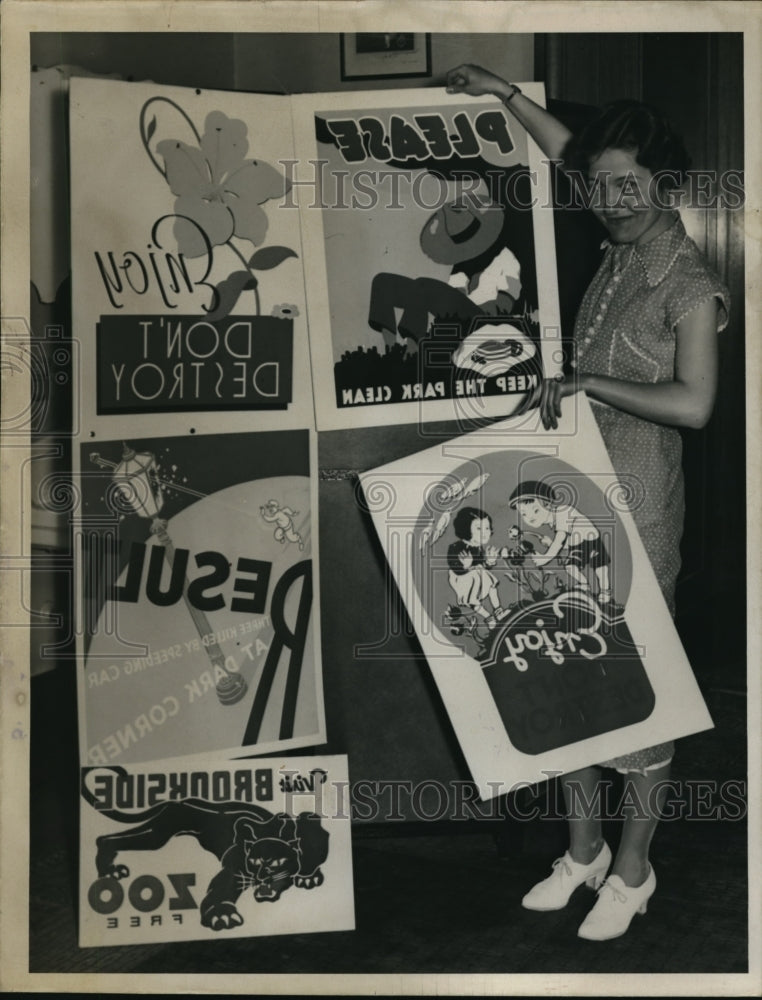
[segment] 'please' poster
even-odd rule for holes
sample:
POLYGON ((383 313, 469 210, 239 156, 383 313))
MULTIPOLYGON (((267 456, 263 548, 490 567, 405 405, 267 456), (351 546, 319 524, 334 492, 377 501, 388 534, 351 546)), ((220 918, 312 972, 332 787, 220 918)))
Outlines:
MULTIPOLYGON (((553 364, 549 355, 559 330, 555 269, 546 265, 555 258, 548 170, 536 146, 498 100, 447 95, 439 90, 394 91, 393 102, 381 92, 305 95, 293 99, 295 134, 300 158, 289 196, 299 203, 302 218, 318 424, 319 430, 475 416, 515 413, 553 364)), ((543 85, 528 84, 525 91, 544 105, 543 85)))

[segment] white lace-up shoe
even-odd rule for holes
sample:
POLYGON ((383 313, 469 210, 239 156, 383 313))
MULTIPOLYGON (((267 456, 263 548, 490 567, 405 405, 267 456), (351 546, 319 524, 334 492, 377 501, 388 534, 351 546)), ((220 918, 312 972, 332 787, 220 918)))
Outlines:
POLYGON ((598 941, 608 940, 622 935, 626 932, 635 913, 645 915, 648 901, 655 891, 656 879, 652 868, 649 868, 649 875, 640 887, 628 887, 618 875, 611 875, 599 889, 596 903, 578 930, 578 936, 584 939, 598 941))
POLYGON ((595 859, 590 864, 585 865, 575 862, 568 851, 560 858, 553 862, 553 870, 550 876, 538 883, 523 897, 521 905, 525 908, 538 911, 558 910, 565 907, 574 890, 584 882, 591 888, 597 889, 603 883, 613 857, 608 846, 605 842, 595 859))

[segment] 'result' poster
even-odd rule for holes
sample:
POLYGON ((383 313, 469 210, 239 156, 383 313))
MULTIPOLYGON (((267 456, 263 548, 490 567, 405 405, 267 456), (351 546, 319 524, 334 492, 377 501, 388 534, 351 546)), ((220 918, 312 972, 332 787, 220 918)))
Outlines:
POLYGON ((74 527, 80 595, 78 677, 81 757, 83 765, 127 764, 169 758, 265 753, 324 742, 318 600, 314 438, 306 430, 103 440, 80 446, 80 503, 74 527))
POLYGON ((100 766, 81 769, 80 947, 235 938, 354 929, 350 820, 347 800, 348 777, 346 756, 267 758, 198 766, 100 766))
POLYGON ((360 476, 364 497, 397 584, 474 779, 485 799, 498 794, 502 783, 535 782, 713 726, 629 511, 639 503, 640 482, 615 476, 585 396, 577 394, 554 431, 540 431, 537 412, 503 421, 360 476))
MULTIPOLYGON (((555 256, 548 169, 533 142, 496 98, 470 98, 424 89, 394 92, 393 103, 381 92, 306 95, 292 99, 298 159, 288 197, 298 201, 302 218, 318 424, 320 430, 428 420, 507 415, 518 410, 546 372, 558 365, 559 322, 554 268, 546 266, 555 256)), ((525 92, 544 105, 542 84, 526 84, 525 92)))

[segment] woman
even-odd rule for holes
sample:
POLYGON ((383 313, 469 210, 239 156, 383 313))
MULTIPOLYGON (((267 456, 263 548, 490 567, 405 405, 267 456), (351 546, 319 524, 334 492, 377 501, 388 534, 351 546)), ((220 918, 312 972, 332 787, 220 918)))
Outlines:
MULTIPOLYGON (((448 73, 447 92, 497 96, 549 157, 584 179, 593 211, 609 233, 603 260, 582 301, 575 325, 575 355, 572 375, 544 382, 540 405, 544 426, 556 427, 564 398, 582 389, 587 393, 615 470, 641 486, 631 511, 666 601, 673 613, 684 508, 679 427, 700 428, 709 420, 715 399, 718 365, 717 332, 727 324, 728 294, 687 235, 668 195, 682 180, 689 161, 681 141, 661 114, 635 101, 620 101, 608 106, 575 138, 566 127, 510 83, 479 67, 464 64, 448 73)), ((583 938, 602 941, 625 933, 636 911, 643 914, 657 883, 649 859, 650 844, 661 813, 674 747, 672 741, 602 762, 626 774, 628 798, 640 806, 628 812, 615 858, 602 838, 600 818, 584 806, 595 801, 601 770, 592 766, 561 777, 569 816, 570 847, 554 864, 551 875, 530 890, 521 902, 528 909, 549 910, 563 908, 581 883, 598 888, 598 899, 577 933, 583 938)))

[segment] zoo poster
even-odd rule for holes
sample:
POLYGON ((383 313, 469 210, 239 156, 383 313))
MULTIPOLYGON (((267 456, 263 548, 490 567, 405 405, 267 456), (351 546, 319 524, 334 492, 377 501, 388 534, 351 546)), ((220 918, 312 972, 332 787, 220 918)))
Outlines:
POLYGON ((251 429, 253 416, 259 429, 314 426, 298 211, 284 201, 290 182, 279 161, 292 162, 294 153, 288 98, 160 86, 154 84, 72 78, 70 93, 73 326, 80 348, 82 370, 74 395, 79 401, 78 428, 88 433, 107 420, 115 435, 154 433, 156 423, 198 431, 251 429))
MULTIPOLYGON (((543 376, 541 330, 550 355, 559 331, 553 224, 547 165, 533 142, 498 100, 448 95, 438 88, 403 91, 348 93, 298 96, 292 99, 300 170, 289 195, 299 200, 302 220, 318 430, 480 416, 504 416, 515 412, 543 376)), ((521 84, 527 94, 544 106, 543 84, 521 84)))
POLYGON ((247 433, 144 437, 94 441, 79 444, 79 508, 74 530, 79 584, 78 688, 82 764, 121 765, 168 758, 276 752, 325 742, 320 660, 314 434, 303 429, 247 433))
POLYGON ((713 727, 627 506, 638 504, 639 482, 616 478, 585 396, 572 396, 556 431, 541 431, 536 413, 510 419, 361 475, 362 490, 391 569, 481 796, 490 798, 514 783, 539 781, 657 743, 713 727))
POLYGON ((116 766, 81 769, 80 947, 85 947, 349 930, 354 928, 347 760, 345 756, 250 759, 199 767, 116 766))

